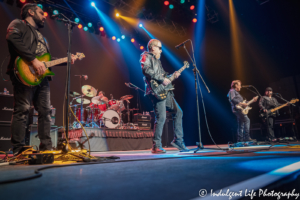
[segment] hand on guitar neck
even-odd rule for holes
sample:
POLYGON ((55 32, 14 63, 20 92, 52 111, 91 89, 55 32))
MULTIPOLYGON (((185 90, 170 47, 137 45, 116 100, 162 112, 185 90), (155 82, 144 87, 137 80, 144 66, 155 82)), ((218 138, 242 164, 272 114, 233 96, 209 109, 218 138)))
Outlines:
MULTIPOLYGON (((33 67, 39 76, 40 75, 41 75, 45 73, 46 69, 46 68, 43 62, 39 61, 36 57, 35 59, 31 61, 31 63, 33 67)), ((71 60, 71 64, 74 64, 77 58, 76 58, 74 54, 72 54, 71 60)))
MULTIPOLYGON (((238 104, 242 107, 245 108, 250 104, 246 103, 241 102, 241 103, 238 104)), ((258 100, 258 96, 254 97, 251 101, 252 102, 256 102, 258 100)))
MULTIPOLYGON (((165 78, 162 84, 165 86, 171 83, 171 81, 167 78, 165 78)), ((174 74, 173 74, 176 79, 181 75, 179 72, 175 71, 174 74)))

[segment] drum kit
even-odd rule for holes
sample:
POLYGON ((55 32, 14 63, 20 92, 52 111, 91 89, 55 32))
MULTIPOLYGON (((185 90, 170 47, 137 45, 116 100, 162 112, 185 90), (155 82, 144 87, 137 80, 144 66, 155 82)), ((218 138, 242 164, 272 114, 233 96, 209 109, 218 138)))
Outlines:
POLYGON ((102 94, 97 95, 97 90, 93 87, 89 85, 85 85, 81 87, 82 95, 76 92, 71 92, 70 96, 73 98, 70 102, 70 105, 80 123, 75 119, 74 119, 72 124, 73 128, 81 128, 80 122, 84 127, 98 127, 96 128, 104 127, 114 129, 126 129, 128 124, 125 124, 122 119, 122 115, 124 115, 123 111, 127 111, 126 113, 128 116, 128 123, 130 120, 130 111, 139 110, 137 109, 129 109, 129 100, 133 98, 132 94, 123 96, 118 100, 113 98, 112 94, 110 100, 102 94), (127 101, 127 107, 126 109, 124 102, 127 101), (77 104, 73 104, 73 100, 77 102, 77 104), (91 97, 91 100, 90 100, 85 97, 91 97), (88 106, 84 106, 88 104, 88 106))

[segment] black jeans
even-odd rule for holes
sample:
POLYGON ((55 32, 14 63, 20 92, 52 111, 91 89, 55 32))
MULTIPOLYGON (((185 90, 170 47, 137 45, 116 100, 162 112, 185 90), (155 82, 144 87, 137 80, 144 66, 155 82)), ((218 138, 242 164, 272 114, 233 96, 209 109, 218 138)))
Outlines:
POLYGON ((182 143, 183 141, 183 132, 182 121, 183 113, 180 107, 172 95, 169 92, 166 99, 162 101, 158 101, 154 96, 150 94, 148 95, 151 100, 153 104, 155 116, 156 118, 154 126, 154 135, 153 142, 154 146, 158 147, 162 147, 161 138, 162 134, 164 125, 166 118, 166 111, 172 112, 174 119, 174 140, 177 142, 182 143))
POLYGON ((268 117, 268 121, 265 122, 266 128, 268 128, 268 137, 273 138, 271 139, 275 138, 274 131, 274 118, 272 117, 268 117))
POLYGON ((12 120, 11 131, 11 142, 13 146, 14 153, 20 150, 24 146, 25 136, 31 102, 33 102, 34 107, 38 112, 38 134, 40 141, 40 150, 50 150, 52 147, 52 143, 50 135, 51 122, 50 91, 50 87, 47 78, 42 81, 40 85, 31 87, 24 85, 18 81, 13 73, 10 77, 13 85, 14 99, 14 108, 12 120))
POLYGON ((237 133, 237 142, 239 142, 248 141, 250 138, 249 131, 250 133, 250 120, 247 115, 244 114, 238 111, 234 112, 235 116, 236 114, 238 124, 237 133))

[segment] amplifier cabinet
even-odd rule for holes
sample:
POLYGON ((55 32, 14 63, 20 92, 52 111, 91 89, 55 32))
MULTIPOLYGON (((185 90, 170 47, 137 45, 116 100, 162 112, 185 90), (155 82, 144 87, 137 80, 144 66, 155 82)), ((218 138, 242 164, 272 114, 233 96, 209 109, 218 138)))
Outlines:
POLYGON ((134 125, 139 127, 140 130, 150 130, 151 128, 151 123, 149 122, 136 122, 138 123, 134 123, 134 125))
MULTIPOLYGON (((32 146, 36 145, 38 148, 40 144, 40 141, 38 135, 38 129, 37 125, 29 125, 28 133, 27 134, 26 143, 27 145, 32 146)), ((51 126, 50 135, 52 142, 53 147, 56 148, 57 148, 58 138, 58 127, 56 126, 51 126)))
POLYGON ((9 123, 0 123, 0 151, 8 151, 11 147, 12 149, 11 140, 11 130, 10 132, 11 124, 9 123))
POLYGON ((10 123, 12 117, 13 109, 13 95, 8 95, 0 94, 0 122, 8 122, 10 123))
POLYGON ((151 120, 151 116, 149 115, 143 115, 139 113, 135 114, 134 113, 134 118, 133 122, 137 122, 144 121, 150 122, 151 120))

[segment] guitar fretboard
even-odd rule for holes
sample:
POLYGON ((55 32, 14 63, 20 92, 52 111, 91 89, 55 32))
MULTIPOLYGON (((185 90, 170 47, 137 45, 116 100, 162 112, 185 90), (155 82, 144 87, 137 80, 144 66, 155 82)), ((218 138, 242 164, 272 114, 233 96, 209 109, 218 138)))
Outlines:
MULTIPOLYGON (((177 72, 181 73, 187 66, 188 65, 184 65, 184 66, 177 71, 177 72)), ((174 74, 168 79, 171 81, 173 81, 175 79, 175 75, 174 74)))
POLYGON ((278 110, 286 106, 288 103, 287 103, 285 104, 284 104, 278 107, 271 110, 271 112, 277 111, 278 110))
POLYGON ((67 62, 68 58, 66 57, 64 58, 63 58, 51 61, 46 62, 47 67, 51 67, 59 64, 67 62))

